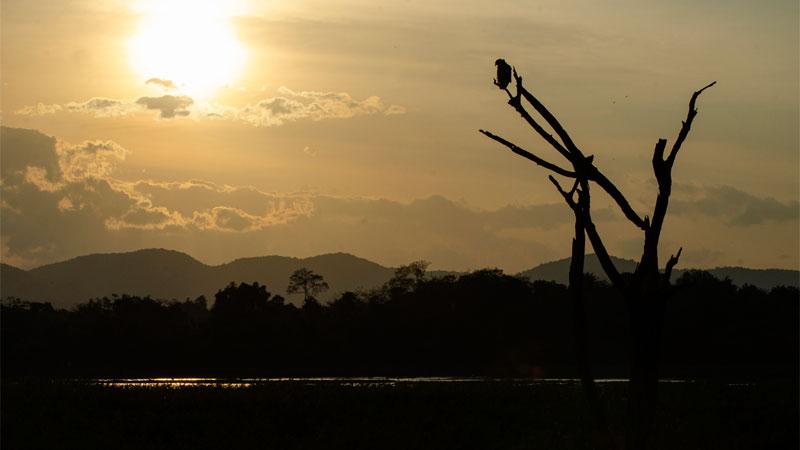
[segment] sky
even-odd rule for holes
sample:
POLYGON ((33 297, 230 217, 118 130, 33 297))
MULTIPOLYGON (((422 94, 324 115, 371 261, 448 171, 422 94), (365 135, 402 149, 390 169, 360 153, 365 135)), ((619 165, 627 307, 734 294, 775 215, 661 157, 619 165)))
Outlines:
MULTIPOLYGON (((504 57, 523 75, 526 86, 556 114, 577 143, 620 188, 642 216, 651 212, 656 190, 650 162, 657 138, 675 139, 692 92, 716 79, 718 83, 699 98, 699 113, 672 174, 675 183, 662 241, 662 258, 683 247, 682 266, 699 268, 735 265, 800 269, 800 81, 800 14, 797 1, 477 1, 281 0, 190 1, 4 0, 0 5, 0 107, 3 129, 0 144, 0 257, 4 263, 29 268, 86 254, 158 247, 180 250, 213 265, 241 257, 275 254, 303 257, 342 250, 389 266, 425 259, 436 269, 468 270, 494 266, 513 273, 569 254, 573 217, 547 179, 548 173, 477 133, 489 129, 554 162, 560 157, 522 121, 493 83, 495 58, 504 57)), ((595 218, 611 253, 632 259, 642 254, 641 235, 599 191, 594 191, 595 218)))

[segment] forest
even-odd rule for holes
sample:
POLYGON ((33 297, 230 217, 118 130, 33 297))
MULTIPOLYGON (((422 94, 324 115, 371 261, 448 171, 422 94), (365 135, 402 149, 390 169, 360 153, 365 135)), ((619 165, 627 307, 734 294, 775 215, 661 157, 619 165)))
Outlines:
MULTIPOLYGON (((392 279, 376 290, 343 293, 329 303, 318 303, 311 288, 300 308, 260 283, 232 283, 220 289, 211 303, 203 297, 181 301, 123 295, 93 299, 67 310, 21 299, 5 299, 2 304, 2 376, 92 377, 115 376, 430 376, 434 375, 539 378, 577 377, 572 307, 566 285, 515 277, 494 269, 479 270, 464 275, 428 276, 420 263, 399 268, 392 279)), ((688 271, 675 281, 676 291, 666 304, 660 378, 737 380, 798 379, 798 288, 781 286, 767 291, 747 285, 736 287, 729 279, 718 279, 704 271, 688 271)), ((626 377, 628 372, 628 317, 622 298, 612 286, 587 275, 585 289, 591 361, 597 377, 626 377)))

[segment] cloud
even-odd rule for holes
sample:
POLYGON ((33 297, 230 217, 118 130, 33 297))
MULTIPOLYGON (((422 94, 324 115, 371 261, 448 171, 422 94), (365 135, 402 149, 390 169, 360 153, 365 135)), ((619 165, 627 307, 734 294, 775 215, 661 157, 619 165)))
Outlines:
POLYGON ((35 186, 41 191, 48 192, 57 192, 63 188, 64 184, 60 182, 54 182, 48 179, 48 173, 45 168, 34 166, 26 166, 24 173, 24 181, 35 186))
MULTIPOLYGON (((16 261, 29 266, 95 252, 126 251, 150 246, 179 249, 213 264, 240 257, 270 254, 306 256, 343 250, 384 264, 397 265, 420 259, 431 260, 435 267, 462 270, 496 266, 513 272, 568 255, 573 231, 573 216, 562 203, 510 205, 484 211, 437 195, 405 202, 386 199, 346 197, 301 193, 274 193, 247 186, 226 185, 203 180, 179 180, 121 179, 117 173, 131 152, 111 141, 88 141, 72 145, 32 130, 2 128, 0 227, 3 261, 16 261)), ((739 258, 765 266, 777 264, 771 255, 789 254, 782 264, 797 262, 796 206, 727 187, 676 186, 662 249, 662 257, 683 246, 687 263, 708 266, 734 264, 739 258), (698 217, 713 219, 698 224, 698 217)), ((593 214, 612 254, 639 257, 642 238, 613 207, 598 207, 593 214)))
POLYGON ((112 141, 86 141, 81 144, 76 145, 60 142, 56 147, 61 175, 66 182, 75 182, 87 179, 107 179, 120 161, 123 161, 130 152, 118 144, 112 141))
POLYGON ((388 116, 389 115, 401 115, 406 113, 407 111, 405 107, 398 105, 393 104, 384 110, 384 114, 388 116))
POLYGON ((278 96, 268 98, 235 111, 227 111, 227 116, 258 126, 279 126, 289 122, 305 119, 316 121, 331 119, 344 119, 358 116, 380 114, 391 115, 404 114, 406 109, 401 106, 395 105, 386 106, 378 96, 371 96, 363 100, 356 100, 349 94, 343 93, 308 91, 294 91, 286 87, 280 87, 278 91, 278 96))
POLYGON ((70 248, 82 248, 89 243, 113 246, 120 242, 120 234, 167 232, 185 236, 201 233, 249 233, 296 220, 312 213, 313 205, 305 196, 267 193, 251 187, 235 187, 196 180, 176 182, 160 182, 149 180, 126 181, 115 177, 115 169, 131 152, 113 141, 88 141, 73 145, 41 134, 35 131, 2 127, 0 142, 3 148, 0 226, 4 240, 3 258, 15 261, 45 261, 71 254, 70 248))
POLYGON ((163 88, 167 90, 174 90, 178 88, 173 81, 167 79, 155 78, 151 78, 146 81, 146 84, 152 84, 163 88))
POLYGON ((68 197, 64 197, 58 201, 57 206, 60 212, 61 211, 69 211, 79 209, 79 207, 74 204, 72 200, 68 197))
MULTIPOLYGON (((3 213, 0 217, 5 245, 3 257, 30 265, 98 251, 119 251, 149 246, 178 248, 201 257, 229 258, 252 254, 312 254, 344 250, 394 265, 425 257, 447 267, 479 267, 554 257, 561 254, 533 239, 502 236, 508 226, 520 228, 522 224, 504 219, 506 212, 479 211, 437 196, 405 203, 382 199, 368 199, 285 193, 268 193, 252 187, 223 185, 203 180, 168 181, 146 180, 123 180, 116 177, 116 167, 124 162, 129 152, 111 141, 90 141, 72 145, 30 131, 3 128, 3 149, 13 155, 33 155, 37 165, 20 157, 13 167, 3 167, 16 176, 2 185, 3 213), (37 143, 45 145, 47 152, 30 151, 37 143), (16 140, 14 147, 6 144, 16 140)), ((557 226, 532 214, 529 228, 557 226)))
MULTIPOLYGON (((159 112, 159 118, 166 119, 190 116, 193 112, 198 117, 210 119, 221 119, 242 122, 261 127, 270 127, 305 119, 316 121, 331 119, 345 119, 359 116, 381 114, 388 116, 406 114, 406 108, 399 105, 385 105, 379 96, 371 96, 361 100, 355 100, 350 94, 344 93, 308 91, 294 91, 285 87, 280 87, 277 96, 267 98, 241 108, 224 105, 196 104, 191 97, 183 95, 165 95, 157 97, 142 96, 134 101, 97 97, 81 102, 72 102, 65 104, 39 104, 20 108, 14 114, 28 116, 41 116, 60 112, 87 113, 100 118, 126 116, 142 110, 155 110, 159 112)), ((152 77, 146 82, 172 90, 176 88, 172 81, 152 77)))
POLYGON ((168 228, 185 226, 186 220, 178 213, 171 211, 164 207, 148 205, 135 205, 119 217, 110 217, 105 220, 104 224, 108 230, 116 231, 126 229, 151 230, 163 230, 168 228))
POLYGON ((673 214, 694 217, 710 217, 723 219, 729 226, 744 227, 770 222, 776 222, 797 221, 800 217, 800 202, 794 201, 783 202, 771 197, 759 197, 729 186, 679 186, 676 192, 678 198, 671 201, 670 210, 673 214))
POLYGON ((66 111, 76 113, 90 113, 97 117, 117 117, 124 116, 131 112, 132 106, 129 102, 121 100, 100 97, 96 97, 82 103, 72 102, 68 103, 62 107, 58 105, 50 105, 61 108, 66 111))
POLYGON ((14 114, 18 115, 27 116, 40 116, 57 113, 63 109, 61 105, 55 104, 45 104, 40 102, 35 105, 30 106, 26 106, 22 108, 15 111, 14 114))
POLYGON ((2 127, 3 152, 2 167, 3 188, 8 188, 25 183, 34 186, 40 191, 52 193, 62 191, 72 183, 88 180, 106 180, 118 163, 124 160, 129 152, 125 149, 112 141, 86 141, 80 144, 74 145, 59 141, 32 130, 14 129, 2 127))
POLYGON ((140 109, 142 105, 126 100, 99 97, 95 97, 83 102, 71 102, 64 104, 47 104, 39 103, 34 106, 27 106, 15 111, 15 115, 34 116, 41 116, 61 112, 89 114, 97 118, 118 117, 126 116, 140 109))
POLYGON ((305 208, 297 203, 276 208, 272 208, 262 215, 250 214, 238 208, 225 206, 219 206, 203 212, 195 212, 192 218, 192 224, 200 229, 217 231, 236 232, 258 231, 274 225, 289 223, 310 213, 314 209, 310 201, 305 208))
POLYGON ((52 104, 48 105, 40 103, 34 106, 27 106, 16 111, 15 114, 29 116, 40 116, 59 112, 80 113, 89 114, 97 118, 122 117, 144 110, 159 110, 159 118, 173 118, 179 116, 187 116, 191 113, 188 109, 194 102, 190 97, 165 95, 160 97, 142 97, 134 101, 97 97, 81 102, 70 102, 62 105, 58 104, 52 104))
POLYGON ((193 99, 187 96, 179 96, 165 95, 160 97, 142 97, 137 100, 136 104, 141 105, 150 110, 159 110, 159 118, 173 118, 177 116, 187 116, 191 113, 187 108, 193 104, 193 99))

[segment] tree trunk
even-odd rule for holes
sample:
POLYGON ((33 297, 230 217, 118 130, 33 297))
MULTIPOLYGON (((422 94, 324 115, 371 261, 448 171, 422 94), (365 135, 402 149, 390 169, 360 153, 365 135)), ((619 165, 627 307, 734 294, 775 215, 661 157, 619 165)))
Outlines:
POLYGON ((590 411, 590 417, 592 421, 592 443, 594 448, 602 450, 612 450, 617 448, 610 430, 605 409, 601 403, 589 360, 588 329, 584 294, 584 276, 585 242, 584 222, 580 215, 576 215, 575 230, 575 236, 572 243, 572 254, 570 262, 569 281, 569 289, 573 304, 573 321, 577 360, 582 386, 590 411))
POLYGON ((631 338, 628 426, 627 431, 626 450, 646 450, 652 441, 653 430, 658 402, 658 391, 660 351, 663 322, 665 293, 659 283, 659 276, 657 275, 642 283, 637 295, 629 295, 627 299, 630 313, 630 340, 631 338))

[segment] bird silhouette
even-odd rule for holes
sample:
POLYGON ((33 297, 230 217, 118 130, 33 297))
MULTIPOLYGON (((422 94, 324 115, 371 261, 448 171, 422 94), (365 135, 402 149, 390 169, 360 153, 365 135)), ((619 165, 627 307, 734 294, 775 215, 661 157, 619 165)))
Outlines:
POLYGON ((512 70, 511 66, 503 59, 497 59, 495 63, 497 67, 497 77, 495 80, 495 84, 501 89, 506 89, 510 82, 511 82, 512 70))

